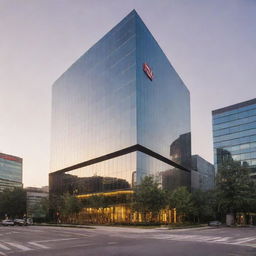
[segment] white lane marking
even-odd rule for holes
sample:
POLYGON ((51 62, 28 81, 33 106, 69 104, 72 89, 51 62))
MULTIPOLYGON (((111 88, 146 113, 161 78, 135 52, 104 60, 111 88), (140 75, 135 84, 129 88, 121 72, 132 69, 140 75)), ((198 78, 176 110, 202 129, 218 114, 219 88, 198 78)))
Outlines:
POLYGON ((212 241, 214 242, 226 242, 232 238, 230 237, 222 237, 222 238, 212 241))
POLYGON ((33 229, 29 229, 28 232, 38 232, 42 233, 45 232, 45 231, 33 229))
POLYGON ((62 239, 53 239, 47 240, 33 241, 33 243, 44 243, 51 242, 64 241, 71 240, 80 239, 78 238, 64 238, 62 239))
POLYGON ((203 241, 215 242, 216 241, 219 239, 221 239, 221 237, 212 237, 208 236, 204 237, 205 236, 200 236, 199 239, 201 239, 203 241))
POLYGON ((256 240, 256 237, 250 237, 235 239, 231 237, 217 237, 211 236, 191 235, 159 235, 154 237, 156 239, 162 239, 178 241, 189 241, 200 242, 213 243, 217 243, 229 245, 234 245, 243 246, 256 247, 256 244, 254 243, 247 243, 254 240, 256 240))
POLYGON ((17 230, 23 233, 26 232, 30 232, 28 233, 33 232, 42 232, 40 233, 44 232, 45 232, 45 231, 34 229, 29 228, 31 227, 17 228, 16 226, 15 230, 17 230))
POLYGON ((246 237, 248 238, 244 238, 238 239, 232 242, 232 244, 240 244, 255 240, 256 238, 256 237, 246 237))
MULTIPOLYGON (((69 234, 82 236, 87 237, 91 237, 96 235, 92 234, 94 235, 88 234, 84 234, 71 232, 65 231, 61 231, 61 234, 69 234)), ((55 232, 60 233, 60 232, 55 230, 55 232)))
POLYGON ((5 250, 9 250, 11 249, 6 246, 2 244, 0 244, 0 248, 5 250))
POLYGON ((44 245, 38 244, 40 243, 32 242, 27 242, 31 245, 33 245, 40 248, 44 249, 48 249, 51 248, 44 245))
POLYGON ((19 249, 23 251, 28 251, 32 250, 32 249, 23 245, 17 244, 18 243, 4 242, 7 244, 11 245, 11 246, 19 249))
POLYGON ((87 247, 88 246, 95 245, 95 243, 90 243, 88 244, 82 244, 71 246, 69 246, 69 248, 73 248, 82 247, 87 247))
POLYGON ((4 235, 7 235, 20 233, 22 232, 13 231, 9 231, 11 232, 4 233, 4 235))

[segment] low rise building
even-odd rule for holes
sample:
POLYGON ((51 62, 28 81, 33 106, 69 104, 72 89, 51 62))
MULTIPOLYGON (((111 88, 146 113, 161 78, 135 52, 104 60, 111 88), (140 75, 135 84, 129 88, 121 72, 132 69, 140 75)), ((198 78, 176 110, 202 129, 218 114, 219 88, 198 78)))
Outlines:
POLYGON ((41 218, 45 217, 45 213, 41 211, 37 207, 43 198, 47 198, 48 200, 49 194, 49 190, 48 186, 45 186, 40 188, 34 187, 28 187, 26 188, 27 198, 27 216, 30 217, 37 218, 41 218))

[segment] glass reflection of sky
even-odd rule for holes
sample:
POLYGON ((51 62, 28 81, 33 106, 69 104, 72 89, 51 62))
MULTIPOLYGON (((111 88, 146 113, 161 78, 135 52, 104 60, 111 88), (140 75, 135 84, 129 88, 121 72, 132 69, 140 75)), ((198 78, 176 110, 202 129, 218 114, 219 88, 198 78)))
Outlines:
POLYGON ((16 162, 17 161, 12 161, 0 158, 0 178, 2 179, 19 182, 21 183, 22 181, 22 163, 16 162))
MULTIPOLYGON (((51 168, 52 172, 129 147, 139 144, 185 167, 190 168, 191 148, 190 117, 190 96, 188 90, 149 31, 136 13, 132 12, 88 51, 63 74, 53 86, 52 123, 51 168), (154 77, 152 82, 143 71, 143 63, 147 63, 153 69, 154 77)), ((103 177, 113 177, 127 181, 131 185, 138 181, 146 174, 152 174, 159 177, 164 173, 166 177, 171 174, 184 185, 189 185, 188 178, 178 179, 178 175, 172 171, 167 176, 166 172, 175 168, 141 152, 135 152, 71 171, 66 173, 76 178, 103 177)))
POLYGON ((136 44, 135 29, 135 21, 132 15, 122 22, 85 54, 67 71, 56 81, 53 87, 52 128, 51 163, 51 172, 60 169, 136 144, 136 96, 135 92, 136 84, 135 80, 136 68, 136 61, 135 48, 136 44))
POLYGON ((242 164, 249 165, 255 173, 256 167, 256 100, 254 104, 252 101, 249 105, 240 107, 230 110, 224 111, 223 113, 215 114, 213 116, 213 125, 214 149, 214 162, 216 169, 226 158, 231 158, 236 161, 240 161, 242 164))

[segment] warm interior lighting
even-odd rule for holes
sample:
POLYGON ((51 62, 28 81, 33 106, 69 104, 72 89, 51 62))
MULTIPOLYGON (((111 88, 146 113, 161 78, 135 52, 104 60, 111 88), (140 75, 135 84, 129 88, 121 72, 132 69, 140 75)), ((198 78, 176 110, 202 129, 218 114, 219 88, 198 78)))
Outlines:
POLYGON ((98 193, 86 194, 82 195, 78 195, 75 197, 80 198, 87 198, 93 196, 112 196, 119 195, 128 194, 132 194, 135 192, 132 190, 123 190, 119 191, 109 192, 98 193))

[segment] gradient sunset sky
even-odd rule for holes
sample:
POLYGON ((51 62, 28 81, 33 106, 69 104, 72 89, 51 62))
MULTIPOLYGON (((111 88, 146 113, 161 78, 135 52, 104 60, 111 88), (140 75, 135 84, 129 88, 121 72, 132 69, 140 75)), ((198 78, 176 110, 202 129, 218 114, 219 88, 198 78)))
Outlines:
POLYGON ((24 162, 24 168, 23 181, 25 186, 40 186, 48 184, 50 145, 51 87, 55 80, 75 61, 133 9, 137 11, 151 32, 190 91, 191 97, 192 153, 200 155, 212 163, 213 157, 211 111, 232 104, 251 99, 256 97, 256 0, 93 0, 0 0, 0 85, 1 89, 0 98, 1 117, 0 128, 0 151, 22 157, 24 162))

